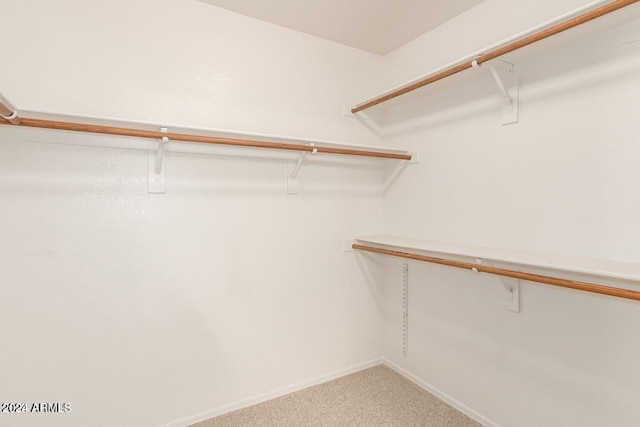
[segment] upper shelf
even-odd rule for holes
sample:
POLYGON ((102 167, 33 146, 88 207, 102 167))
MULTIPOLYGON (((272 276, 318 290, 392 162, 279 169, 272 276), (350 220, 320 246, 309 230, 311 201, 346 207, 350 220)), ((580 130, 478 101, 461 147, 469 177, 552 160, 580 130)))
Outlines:
POLYGON ((423 240, 387 235, 356 236, 358 242, 390 248, 460 256, 521 265, 592 275, 596 276, 640 282, 640 264, 627 262, 533 252, 485 247, 423 240))
MULTIPOLYGON (((217 129, 189 129, 165 126, 162 130, 156 125, 106 120, 98 118, 55 115, 37 112, 26 112, 26 117, 0 95, 0 125, 7 125, 4 129, 17 128, 47 129, 117 136, 121 136, 154 141, 168 140, 174 142, 203 144, 213 146, 278 150, 282 152, 299 153, 321 153, 369 158, 411 160, 411 156, 407 151, 380 147, 349 144, 320 140, 305 139, 278 135, 265 135, 253 133, 246 133, 217 129)), ((128 148, 149 149, 145 144, 129 144, 128 148)))
POLYGON ((542 24, 502 42, 496 44, 431 72, 410 82, 392 89, 382 94, 359 103, 350 110, 354 114, 375 106, 433 83, 475 67, 527 46, 616 11, 632 4, 636 3, 640 0, 614 0, 609 2, 603 1, 598 1, 542 24))

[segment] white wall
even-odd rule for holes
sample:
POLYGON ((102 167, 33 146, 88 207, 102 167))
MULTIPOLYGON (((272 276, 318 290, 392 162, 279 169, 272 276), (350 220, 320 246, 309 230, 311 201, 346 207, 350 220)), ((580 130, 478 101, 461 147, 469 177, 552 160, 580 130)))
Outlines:
MULTIPOLYGON (((342 239, 382 229, 382 171, 377 163, 350 161, 346 165, 332 161, 305 165, 300 173, 303 189, 299 195, 287 195, 286 161, 167 153, 167 194, 147 194, 147 151, 38 143, 31 140, 96 144, 114 139, 39 131, 23 132, 0 128, 0 336, 0 402, 69 402, 70 414, 0 414, 0 424, 12 426, 151 426, 174 422, 184 425, 257 398, 284 391, 380 358, 380 309, 375 282, 360 273, 352 253, 342 253, 342 239)), ((341 104, 363 96, 375 87, 378 57, 219 10, 194 0, 80 1, 1 1, 0 28, 12 38, 1 46, 0 91, 22 109, 209 128, 222 128, 374 144, 378 139, 354 120, 342 116, 341 104)))
POLYGON ((517 2, 506 0, 485 0, 476 6, 425 34, 389 53, 385 58, 386 69, 384 75, 390 85, 399 85, 462 58, 475 53, 482 53, 488 47, 506 40, 556 18, 596 3, 605 3, 606 0, 595 0, 591 2, 583 0, 542 1, 530 0, 521 0, 517 2))
POLYGON ((342 117, 342 103, 350 104, 380 88, 378 67, 382 59, 378 56, 238 15, 195 0, 118 0, 106 2, 96 1, 64 0, 54 3, 38 0, 15 1, 2 0, 1 26, 12 42, 1 47, 3 62, 0 78, 3 82, 2 93, 20 108, 78 115, 101 116, 188 127, 221 128, 368 143, 375 143, 375 137, 353 119, 342 117))
MULTIPOLYGON (((501 100, 488 71, 470 72, 455 85, 447 83, 427 89, 426 94, 399 101, 384 111, 388 143, 420 151, 421 163, 407 168, 385 195, 385 233, 417 238, 624 261, 639 262, 640 243, 640 186, 637 177, 640 93, 640 8, 633 6, 592 33, 583 30, 580 39, 560 36, 566 43, 552 42, 513 57, 520 82, 520 120, 516 125, 500 125, 501 100)), ((521 284, 521 312, 517 314, 502 310, 503 291, 498 279, 442 267, 410 263, 409 357, 401 356, 401 300, 402 260, 386 260, 385 358, 451 398, 470 411, 500 426, 626 426, 639 424, 640 372, 635 356, 640 350, 636 334, 640 313, 638 303, 528 283, 521 284)), ((469 54, 463 47, 485 34, 466 15, 396 51, 390 58, 400 65, 398 74, 417 75, 430 69, 421 59, 436 51, 436 43, 451 44, 450 60, 469 54)), ((488 31, 542 13, 546 7, 570 10, 569 2, 506 8, 505 2, 487 1, 481 5, 484 12, 482 27, 488 31)), ((607 280, 569 275, 573 278, 607 284, 607 280)), ((624 284, 638 290, 637 283, 624 284)))

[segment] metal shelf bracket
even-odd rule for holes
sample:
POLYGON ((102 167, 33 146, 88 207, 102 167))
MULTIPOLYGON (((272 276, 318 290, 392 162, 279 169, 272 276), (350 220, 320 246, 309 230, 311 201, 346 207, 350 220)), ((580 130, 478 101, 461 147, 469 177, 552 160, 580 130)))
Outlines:
MULTIPOLYGON (((148 193, 165 193, 165 167, 163 167, 165 162, 165 151, 169 140, 167 136, 163 136, 159 142, 158 147, 156 151, 149 151, 149 180, 148 193)), ((167 128, 160 128, 160 132, 164 133, 168 132, 167 128)))
MULTIPOLYGON (((504 295, 503 304, 503 308, 506 310, 518 313, 519 311, 519 280, 514 278, 504 277, 500 276, 499 279, 506 292, 504 295)), ((487 261, 480 258, 476 258, 476 264, 481 265, 487 261)), ((476 273, 480 273, 478 269, 474 267, 471 270, 476 273)), ((491 267, 491 263, 487 262, 486 265, 491 267)))
POLYGON ((519 288, 520 283, 518 279, 505 277, 499 277, 502 284, 507 292, 504 298, 503 303, 503 309, 514 312, 519 313, 519 288))
MULTIPOLYGON (((310 152, 306 152, 301 153, 298 161, 294 167, 293 164, 289 164, 288 167, 287 194, 299 194, 299 183, 297 177, 304 161, 305 161, 307 155, 309 154, 314 155, 318 152, 317 148, 313 148, 310 152)), ((310 147, 314 147, 316 145, 313 143, 306 144, 310 147)))
POLYGON ((518 123, 519 91, 518 83, 514 77, 513 64, 499 60, 494 61, 505 65, 499 69, 492 64, 489 64, 489 68, 496 83, 499 91, 504 101, 504 104, 502 110, 502 124, 504 125, 518 123))
MULTIPOLYGON (((519 91, 518 83, 514 77, 513 64, 500 60, 495 60, 487 64, 496 83, 499 92, 503 99, 504 103, 502 110, 502 125, 518 123, 519 91), (499 68, 493 65, 497 63, 502 64, 499 68)), ((481 64, 474 60, 472 63, 473 68, 480 68, 481 64)))
MULTIPOLYGON (((302 165, 308 153, 307 152, 303 152, 300 156, 300 157, 291 176, 291 178, 295 180, 296 179, 302 165)), ((313 148, 311 152, 312 156, 313 155, 317 154, 317 148, 313 148)), ((315 143, 310 143, 306 145, 309 145, 310 147, 314 147, 315 143)))

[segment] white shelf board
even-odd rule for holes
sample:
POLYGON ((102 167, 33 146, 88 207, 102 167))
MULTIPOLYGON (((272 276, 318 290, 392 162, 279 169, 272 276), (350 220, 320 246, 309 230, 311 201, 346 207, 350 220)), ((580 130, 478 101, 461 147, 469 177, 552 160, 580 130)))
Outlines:
MULTIPOLYGON (((162 127, 167 128, 169 133, 180 133, 192 135, 237 139, 247 139, 266 142, 278 142, 288 144, 313 144, 325 147, 361 150, 370 150, 392 154, 410 154, 407 150, 384 146, 349 143, 321 139, 303 138, 294 136, 240 131, 216 128, 186 127, 177 124, 167 123, 153 124, 139 121, 114 118, 79 115, 72 115, 57 113, 52 113, 35 110, 22 109, 18 108, 20 117, 47 120, 80 123, 105 126, 120 127, 156 131, 162 127)), ((140 138, 106 135, 107 137, 125 139, 148 140, 144 138, 140 138)), ((36 131, 54 133, 51 129, 38 129, 36 131)), ((11 129, 11 125, 1 126, 1 129, 11 129)), ((250 149, 252 147, 239 147, 240 151, 250 149)), ((67 131, 56 131, 65 134, 74 133, 67 131)), ((26 129, 15 126, 14 129, 26 129)), ((184 142, 183 144, 196 144, 189 142, 184 142)), ((215 144, 197 144, 210 146, 215 144)), ((171 141, 174 146, 178 141, 171 141)), ((301 153, 296 151, 296 156, 301 153)), ((92 133, 81 133, 85 135, 92 133)), ((106 136, 101 134, 99 136, 106 136)))
MULTIPOLYGON (((539 55, 554 49, 571 48, 571 43, 602 32, 619 29, 640 17, 640 5, 628 5, 624 10, 602 16, 597 19, 585 23, 509 53, 499 56, 498 60, 516 63, 539 55)), ((570 19, 611 2, 611 0, 595 0, 571 11, 525 30, 468 54, 456 60, 429 71, 410 80, 395 86, 368 98, 360 101, 353 106, 361 105, 391 93, 461 64, 470 61, 487 53, 570 19)), ((447 88, 473 78, 479 74, 477 69, 468 69, 460 73, 455 74, 443 79, 374 106, 364 112, 375 110, 384 110, 401 105, 408 100, 429 94, 435 91, 447 88)), ((635 34, 635 25, 632 24, 630 30, 635 34)), ((607 49, 612 49, 620 46, 611 46, 607 49)))
POLYGON ((636 263, 590 258, 553 254, 459 244, 454 243, 423 240, 387 235, 371 235, 369 236, 359 236, 354 239, 359 243, 385 247, 389 249, 402 251, 419 252, 477 258, 485 260, 515 264, 604 277, 640 282, 640 264, 636 263))

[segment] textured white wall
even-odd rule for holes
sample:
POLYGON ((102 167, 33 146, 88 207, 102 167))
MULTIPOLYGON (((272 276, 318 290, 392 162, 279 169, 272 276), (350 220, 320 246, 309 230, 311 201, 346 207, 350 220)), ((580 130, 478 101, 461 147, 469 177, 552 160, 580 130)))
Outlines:
POLYGON ((307 188, 298 196, 286 195, 286 165, 281 162, 168 154, 166 194, 147 194, 147 152, 115 149, 1 141, 0 176, 2 239, 0 246, 3 294, 0 304, 2 337, 0 389, 3 401, 70 402, 71 414, 2 414, 2 425, 105 425, 156 425, 211 411, 380 357, 377 288, 357 271, 351 254, 341 252, 342 238, 380 228, 382 208, 376 168, 313 167, 302 170, 307 188))
POLYGON ((350 104, 379 88, 381 57, 235 14, 195 0, 117 0, 106 2, 97 1, 63 0, 55 3, 38 0, 13 1, 1 0, 3 12, 0 21, 4 31, 13 40, 0 48, 3 60, 0 75, 2 93, 20 108, 89 116, 100 116, 190 127, 219 128, 371 143, 373 136, 355 120, 342 116, 342 104, 350 104))
MULTIPOLYGON (((0 402, 69 402, 70 414, 0 414, 1 426, 152 426, 214 414, 220 409, 357 366, 380 357, 380 314, 376 284, 360 274, 353 254, 342 253, 342 239, 382 229, 382 172, 375 163, 308 163, 299 174, 305 188, 300 195, 286 195, 286 162, 168 153, 166 194, 147 194, 147 155, 146 151, 33 143, 29 139, 99 143, 108 138, 35 131, 18 133, 0 128, 0 336, 0 402)), ((353 119, 342 117, 341 104, 363 96, 379 62, 376 56, 225 12, 193 0, 79 1, 1 1, 0 26, 12 41, 1 46, 0 90, 20 108, 208 128, 224 128, 375 144, 377 139, 353 119)))
MULTIPOLYGON (((487 69, 427 90, 425 96, 415 96, 385 110, 388 143, 420 151, 422 163, 407 169, 385 195, 385 233, 417 238, 635 262, 640 258, 640 201, 637 174, 640 97, 640 9, 636 4, 605 25, 591 35, 583 29, 581 38, 534 48, 535 54, 514 55, 515 68, 520 81, 520 122, 509 126, 500 125, 501 100, 487 69)), ((410 264, 409 357, 401 356, 401 260, 386 260, 385 356, 392 362, 500 426, 627 426, 639 424, 640 372, 635 356, 640 351, 636 326, 640 320, 640 306, 635 302, 526 283, 521 284, 521 313, 515 314, 502 309, 503 290, 497 278, 417 263, 410 264)), ((470 21, 462 18, 394 53, 399 63, 415 64, 414 76, 425 70, 415 63, 443 39, 452 44, 474 43, 475 35, 465 31, 470 21)), ((538 15, 534 5, 500 15, 500 2, 483 2, 487 31, 525 15, 538 15)), ((603 282, 597 278, 570 276, 580 280, 603 282)), ((451 55, 463 56, 469 53, 460 48, 451 55)), ((637 283, 625 284, 640 291, 637 283)))
POLYGON ((385 76, 390 86, 399 85, 466 56, 483 50, 487 47, 508 39, 522 32, 591 4, 605 3, 606 0, 587 1, 583 0, 542 1, 532 0, 522 0, 515 2, 508 0, 486 0, 438 27, 391 52, 385 58, 385 76))

